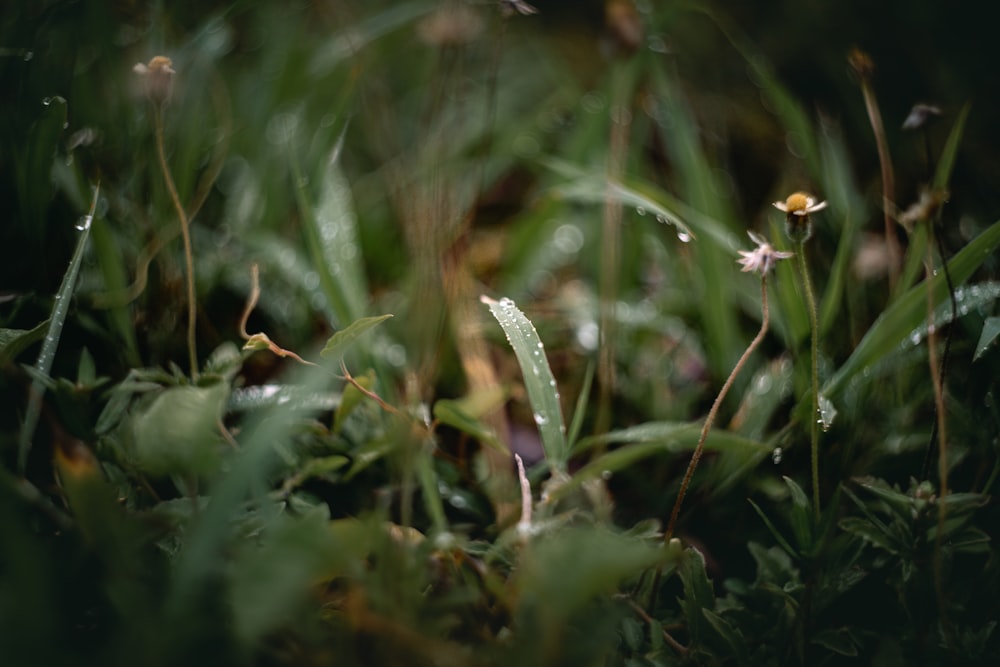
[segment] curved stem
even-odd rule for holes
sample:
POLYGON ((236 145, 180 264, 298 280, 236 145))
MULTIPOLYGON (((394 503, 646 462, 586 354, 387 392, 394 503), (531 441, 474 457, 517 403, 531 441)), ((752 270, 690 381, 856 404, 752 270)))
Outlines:
POLYGON ((810 320, 811 342, 811 360, 812 406, 809 419, 810 433, 812 480, 812 488, 814 515, 818 523, 820 515, 819 466, 818 446, 819 434, 819 390, 818 367, 818 340, 819 336, 816 305, 807 264, 804 242, 799 242, 797 252, 807 304, 807 308, 810 320))
POLYGON ((679 493, 672 510, 665 536, 665 540, 669 540, 672 536, 682 503, 694 472, 702 456, 706 439, 723 400, 732 386, 737 376, 755 349, 759 346, 767 332, 769 324, 769 313, 766 283, 766 274, 761 274, 761 281, 762 321, 760 330, 741 356, 716 398, 709 412, 702 429, 701 434, 682 482, 679 493))
POLYGON ((189 221, 182 205, 166 161, 163 134, 163 123, 162 110, 158 105, 155 110, 155 132, 158 156, 160 165, 169 194, 180 222, 183 241, 186 267, 188 312, 187 341, 192 380, 197 380, 198 372, 196 342, 196 302, 194 278, 193 255, 189 229, 189 221))

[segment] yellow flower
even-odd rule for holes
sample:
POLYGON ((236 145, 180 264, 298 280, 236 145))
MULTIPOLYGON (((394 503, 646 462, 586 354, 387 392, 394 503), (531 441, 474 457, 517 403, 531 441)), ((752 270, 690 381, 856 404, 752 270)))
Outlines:
POLYGON ((824 209, 827 205, 827 202, 817 202, 816 198, 803 192, 797 192, 788 196, 785 201, 774 202, 773 206, 789 215, 802 216, 807 216, 811 213, 824 209))
POLYGON ((827 207, 827 201, 820 202, 813 196, 803 192, 795 192, 782 201, 774 202, 773 206, 786 214, 786 234, 795 242, 802 243, 810 237, 812 230, 809 215, 827 207))

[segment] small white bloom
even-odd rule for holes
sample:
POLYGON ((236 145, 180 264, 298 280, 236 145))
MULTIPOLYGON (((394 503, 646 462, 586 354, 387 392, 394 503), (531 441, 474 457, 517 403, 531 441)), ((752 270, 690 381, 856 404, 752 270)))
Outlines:
POLYGON ((742 271, 747 272, 755 271, 764 274, 770 271, 776 264, 778 260, 790 258, 795 253, 776 250, 761 236, 752 231, 747 233, 757 246, 753 251, 738 250, 741 258, 736 261, 743 266, 742 271))
POLYGON ((785 201, 774 202, 773 206, 789 215, 801 216, 807 216, 812 213, 826 208, 827 201, 818 202, 816 198, 811 195, 801 192, 797 192, 788 196, 785 201))

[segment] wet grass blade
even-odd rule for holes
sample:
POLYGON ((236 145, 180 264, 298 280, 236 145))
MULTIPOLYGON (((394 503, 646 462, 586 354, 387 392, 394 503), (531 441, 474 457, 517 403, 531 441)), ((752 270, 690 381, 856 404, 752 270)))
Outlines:
MULTIPOLYGON (((827 382, 821 392, 833 401, 849 382, 865 369, 882 360, 899 349, 900 345, 925 321, 928 281, 924 281, 896 300, 880 317, 870 329, 849 358, 827 382)), ((953 283, 959 285, 965 282, 972 274, 1000 245, 1000 220, 958 252, 948 264, 953 283)), ((946 298, 948 289, 943 270, 930 280, 930 287, 934 292, 935 303, 946 298)))
POLYGON ((43 383, 38 377, 48 377, 56 352, 70 302, 74 292, 90 234, 90 230, 97 204, 100 190, 99 185, 95 187, 89 211, 77 225, 81 232, 73 255, 55 300, 47 332, 38 358, 34 367, 37 373, 29 392, 29 400, 22 429, 20 435, 18 453, 18 469, 23 474, 26 468, 34 434, 40 414, 44 389, 43 383))
POLYGON ((498 301, 482 296, 481 301, 486 304, 503 329, 520 365, 526 390, 540 434, 547 461, 552 472, 565 472, 568 459, 568 449, 558 388, 544 352, 544 347, 532 323, 517 307, 512 300, 505 298, 498 301))

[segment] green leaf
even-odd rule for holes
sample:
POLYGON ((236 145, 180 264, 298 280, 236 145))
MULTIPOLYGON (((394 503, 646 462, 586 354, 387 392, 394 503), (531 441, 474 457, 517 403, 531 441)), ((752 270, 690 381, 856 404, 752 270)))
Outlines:
POLYGON ((511 300, 506 298, 496 301, 484 296, 480 300, 486 304, 503 329, 519 363, 528 397, 541 438, 547 461, 553 472, 565 472, 569 454, 566 440, 565 429, 557 385, 544 352, 544 347, 533 325, 511 300))
POLYGON ((986 319, 983 325, 973 360, 974 361, 978 360, 986 351, 991 346, 995 343, 997 336, 1000 335, 1000 316, 991 316, 986 319))
MULTIPOLYGON (((690 239, 695 239, 695 234, 684 219, 692 213, 687 207, 653 184, 636 179, 610 180, 604 170, 588 171, 572 163, 555 158, 541 159, 541 164, 566 179, 564 183, 555 187, 553 192, 557 198, 576 202, 602 204, 609 198, 627 207, 645 210, 660 220, 676 227, 679 233, 684 234, 690 239)), ((728 241, 729 236, 722 225, 704 215, 698 219, 705 223, 706 230, 720 239, 728 241)))
POLYGON ((229 394, 229 386, 223 382, 207 387, 182 386, 165 389, 133 420, 134 454, 137 465, 150 475, 203 474, 213 471, 218 458, 219 426, 229 394))
POLYGON ((794 558, 798 558, 799 554, 790 544, 775 526, 759 506, 753 500, 748 499, 753 508, 764 523, 781 548, 785 550, 788 554, 794 558))
POLYGON ((355 321, 347 327, 337 332, 330 338, 321 352, 321 356, 328 359, 340 359, 349 347, 371 330, 393 316, 389 314, 380 316, 365 317, 355 321))
POLYGON ((835 653, 846 656, 853 657, 858 656, 858 643, 852 632, 849 628, 832 628, 823 630, 814 635, 811 642, 823 647, 835 653))
POLYGON ((597 595, 611 592, 626 578, 637 576, 644 570, 656 564, 665 555, 663 550, 644 541, 617 534, 602 528, 567 528, 559 531, 543 533, 531 542, 530 557, 523 559, 515 572, 515 579, 520 595, 520 608, 534 610, 546 618, 541 630, 562 631, 565 619, 597 595))
MULTIPOLYGON (((90 210, 84 217, 85 224, 80 225, 80 234, 71 260, 55 298, 46 335, 34 369, 39 377, 47 377, 52 366, 71 299, 75 291, 78 276, 87 246, 93 219, 96 209, 100 191, 99 186, 94 188, 90 210)), ((18 470, 24 473, 41 409, 41 403, 44 392, 44 383, 36 376, 33 382, 21 432, 18 450, 18 470)))
POLYGON ((328 567, 328 562, 335 558, 336 543, 326 526, 328 517, 324 511, 314 511, 300 519, 291 519, 286 515, 277 515, 271 525, 265 527, 260 540, 245 543, 233 566, 233 578, 230 590, 234 632, 241 641, 251 646, 265 639, 270 631, 289 624, 296 611, 307 613, 311 610, 310 587, 328 567))
POLYGON ((706 573, 704 556, 696 549, 690 547, 684 550, 684 555, 678 569, 678 574, 682 582, 684 595, 680 603, 686 617, 693 642, 699 644, 704 642, 709 625, 704 614, 705 610, 711 611, 715 609, 716 603, 713 587, 706 573))
MULTIPOLYGON (((825 384, 820 392, 832 400, 839 398, 849 382, 877 363, 898 351, 900 347, 926 318, 928 281, 924 281, 907 292, 886 309, 865 335, 848 359, 825 384)), ((972 274, 1000 245, 1000 221, 993 224, 956 254, 948 264, 952 281, 956 286, 965 282, 972 274)), ((939 303, 948 297, 944 271, 940 271, 929 280, 935 302, 939 303)), ((804 399, 798 409, 808 411, 808 399, 804 399)))
POLYGON ((30 330, 14 329, 0 329, 0 362, 8 363, 13 361, 31 345, 43 339, 49 324, 50 320, 46 320, 30 330))
POLYGON ((492 430, 484 423, 467 412, 466 407, 467 403, 462 400, 441 399, 434 403, 433 414, 436 421, 452 427, 499 451, 507 452, 507 449, 492 430))
POLYGON ((938 160, 933 183, 935 190, 944 191, 948 188, 957 153, 971 107, 971 103, 965 103, 950 133, 938 160))
POLYGON ((811 550, 813 539, 812 535, 811 510, 809 499, 804 491, 794 480, 786 476, 783 478, 790 492, 792 503, 790 518, 793 532, 801 554, 808 554, 811 550))
POLYGON ((341 323, 356 320, 363 312, 368 297, 359 248, 356 216, 354 212, 349 184, 336 159, 343 136, 342 135, 333 152, 333 159, 321 163, 321 173, 315 175, 321 186, 318 202, 315 207, 311 203, 308 183, 309 179, 304 178, 296 157, 291 156, 292 170, 298 184, 295 193, 302 216, 306 242, 314 267, 320 278, 320 285, 334 314, 341 323))
POLYGON ((350 383, 345 386, 340 400, 334 413, 333 428, 333 433, 340 433, 347 419, 354 411, 367 397, 362 389, 371 391, 375 384, 376 376, 374 370, 370 369, 363 374, 354 377, 355 383, 350 383))

